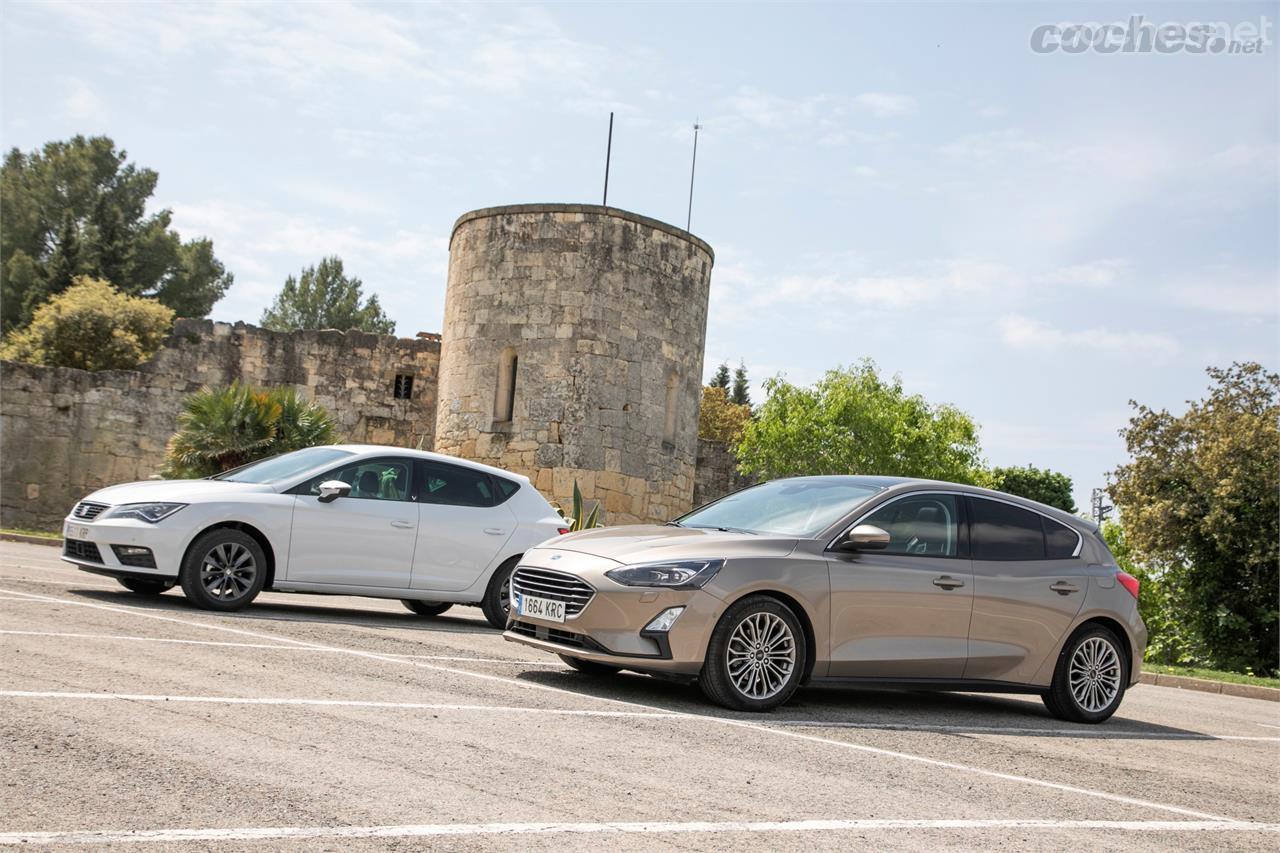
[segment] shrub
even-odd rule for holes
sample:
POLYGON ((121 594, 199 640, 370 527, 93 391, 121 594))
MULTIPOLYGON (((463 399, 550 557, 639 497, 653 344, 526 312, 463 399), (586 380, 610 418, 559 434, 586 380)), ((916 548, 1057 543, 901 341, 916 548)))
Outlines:
POLYGON ((70 288, 37 308, 29 326, 9 334, 0 348, 0 358, 29 363, 88 370, 133 369, 156 353, 172 326, 174 311, 151 299, 129 296, 118 291, 107 281, 79 276, 70 288))
POLYGON ((333 425, 331 418, 324 408, 299 396, 293 388, 258 389, 234 383, 224 388, 205 388, 189 397, 179 418, 179 430, 170 438, 162 475, 169 478, 194 478, 207 477, 267 457, 332 441, 333 425))
POLYGON ((735 448, 741 440, 744 429, 751 416, 750 406, 730 402, 726 390, 716 386, 703 387, 701 405, 699 411, 699 437, 723 442, 731 448, 735 448))

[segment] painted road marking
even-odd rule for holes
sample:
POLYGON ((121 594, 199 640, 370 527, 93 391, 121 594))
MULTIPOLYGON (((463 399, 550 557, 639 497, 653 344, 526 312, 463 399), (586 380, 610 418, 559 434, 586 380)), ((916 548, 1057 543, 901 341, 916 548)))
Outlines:
POLYGON ((756 833, 927 830, 975 830, 1010 829, 1052 831, 1075 830, 1142 832, 1280 832, 1280 824, 1237 821, 1156 821, 963 819, 856 819, 834 820, 690 822, 510 823, 379 826, 283 827, 203 829, 167 829, 130 831, 0 832, 0 844, 101 844, 134 842, 169 843, 188 841, 206 842, 328 838, 341 839, 426 837, 488 835, 628 834, 722 833, 735 832, 756 833))
MULTIPOLYGON (((0 635, 32 636, 161 643, 271 650, 293 652, 345 653, 345 650, 317 649, 276 644, 243 643, 148 637, 86 633, 9 630, 0 630, 0 635)), ((381 653, 392 657, 455 662, 489 663, 564 668, 561 664, 554 662, 510 659, 397 653, 381 653)), ((15 598, 11 600, 26 600, 15 598)))
MULTIPOLYGON (((1230 818, 1167 804, 1025 776, 1006 773, 853 742, 820 737, 730 718, 686 714, 689 719, 711 720, 724 725, 846 750, 896 759, 996 779, 1207 820, 1226 821, 1230 818)), ((582 694, 568 690, 511 678, 372 653, 348 648, 352 656, 410 666, 571 697, 577 700, 596 700, 647 711, 666 713, 665 709, 630 701, 582 694)), ((147 612, 140 609, 66 600, 0 588, 0 594, 17 594, 29 597, 186 625, 261 639, 285 642, 317 648, 342 648, 322 644, 201 622, 189 621, 147 612)))
MULTIPOLYGON (((368 708, 372 709, 468 711, 519 714, 538 714, 608 718, 693 719, 716 723, 723 722, 720 718, 679 712, 619 711, 543 708, 524 706, 403 702, 282 697, 199 696, 166 694, 138 694, 107 692, 43 691, 0 690, 0 698, 25 699, 108 700, 147 702, 368 708)), ((1095 731, 1080 729, 1033 729, 869 723, 833 721, 772 720, 765 725, 784 727, 845 728, 872 730, 1011 734, 1046 733, 1069 737, 1094 736, 1095 731)), ((1254 736, 1225 736, 1197 733, 1130 733, 1116 738, 1145 737, 1164 740, 1238 740, 1276 742, 1280 737, 1254 736)))

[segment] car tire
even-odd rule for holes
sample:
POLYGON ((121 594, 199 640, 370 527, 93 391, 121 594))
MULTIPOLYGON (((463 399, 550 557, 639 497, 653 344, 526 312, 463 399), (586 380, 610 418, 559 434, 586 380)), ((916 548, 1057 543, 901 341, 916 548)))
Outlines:
POLYGON ((425 616, 437 616, 447 611, 453 606, 453 602, 442 602, 426 601, 407 599, 402 599, 402 604, 409 610, 418 615, 425 616))
POLYGON ((180 573, 180 582, 187 598, 200 608, 219 611, 235 611, 249 604, 263 588, 268 567, 265 554, 257 540, 242 531, 231 528, 221 528, 203 534, 193 542, 184 559, 180 573))
POLYGON ((176 586, 173 581, 145 578, 122 577, 117 579, 120 584, 128 590, 136 594, 145 595, 159 595, 176 586))
POLYGON ((621 668, 610 665, 582 659, 566 655, 559 654, 560 659, 571 668, 581 673, 594 676, 606 676, 615 675, 621 672, 621 668))
POLYGON ((794 693, 803 679, 807 655, 807 641, 802 625, 790 607, 771 597, 756 594, 735 602, 723 615, 712 633, 702 671, 697 681, 705 696, 713 702, 733 710, 763 712, 784 704, 794 693))
POLYGON ((1071 722, 1094 724, 1103 722, 1114 714, 1123 699, 1129 681, 1129 664, 1121 640, 1110 630, 1100 625, 1088 625, 1068 639, 1059 655, 1051 685, 1042 695, 1045 706, 1054 717, 1071 722))
POLYGON ((507 624, 510 598, 510 579, 519 557, 513 557, 500 565, 491 578, 481 603, 483 615, 491 626, 500 630, 505 630, 507 624))

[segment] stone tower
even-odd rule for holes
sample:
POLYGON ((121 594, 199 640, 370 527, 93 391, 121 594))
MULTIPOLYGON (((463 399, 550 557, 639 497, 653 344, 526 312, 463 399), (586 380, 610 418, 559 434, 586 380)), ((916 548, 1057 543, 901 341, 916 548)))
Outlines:
POLYGON ((543 494, 567 507, 575 479, 587 499, 601 501, 609 524, 669 520, 692 505, 710 274, 714 258, 712 247, 686 231, 640 215, 596 205, 534 204, 481 209, 460 216, 452 232, 439 376, 435 449, 528 475, 543 494))

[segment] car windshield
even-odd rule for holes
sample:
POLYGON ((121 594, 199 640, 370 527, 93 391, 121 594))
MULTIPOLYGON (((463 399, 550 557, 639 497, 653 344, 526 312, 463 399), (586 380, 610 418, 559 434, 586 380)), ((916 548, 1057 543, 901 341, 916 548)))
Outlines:
POLYGON ((743 490, 680 518, 676 523, 685 527, 720 529, 805 538, 813 538, 883 488, 846 479, 826 478, 777 480, 743 490))
POLYGON ((264 459, 214 476, 212 479, 258 484, 270 484, 284 481, 353 454, 351 452, 330 447, 313 447, 264 459))

